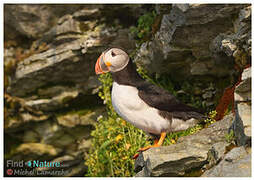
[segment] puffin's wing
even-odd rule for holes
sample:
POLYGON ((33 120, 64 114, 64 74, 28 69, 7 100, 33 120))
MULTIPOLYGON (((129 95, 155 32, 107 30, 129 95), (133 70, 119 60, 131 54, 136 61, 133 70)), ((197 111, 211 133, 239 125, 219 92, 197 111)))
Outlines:
POLYGON ((201 112, 197 109, 193 107, 188 106, 182 103, 175 98, 175 97, 165 90, 148 82, 143 82, 137 86, 138 91, 139 90, 138 94, 141 99, 150 106, 160 110, 162 111, 175 112, 188 112, 193 111, 191 112, 196 112, 200 113, 201 112))

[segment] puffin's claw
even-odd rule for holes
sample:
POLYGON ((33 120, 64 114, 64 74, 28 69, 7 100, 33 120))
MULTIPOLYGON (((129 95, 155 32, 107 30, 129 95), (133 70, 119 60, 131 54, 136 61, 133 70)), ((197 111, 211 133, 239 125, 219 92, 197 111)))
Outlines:
POLYGON ((147 146, 139 149, 138 152, 142 152, 147 150, 153 147, 159 147, 161 145, 155 144, 153 145, 147 146))
POLYGON ((136 153, 132 158, 135 159, 139 156, 140 151, 141 152, 143 152, 153 147, 157 147, 161 146, 166 136, 166 132, 162 132, 159 141, 157 138, 154 142, 154 145, 151 145, 141 148, 138 150, 139 153, 136 153))
POLYGON ((139 155, 139 153, 137 153, 131 158, 133 159, 137 159, 139 155))
POLYGON ((138 157, 141 152, 143 152, 153 147, 159 147, 160 145, 159 146, 156 142, 154 145, 150 145, 139 149, 136 151, 140 153, 136 153, 132 158, 135 159, 138 157))

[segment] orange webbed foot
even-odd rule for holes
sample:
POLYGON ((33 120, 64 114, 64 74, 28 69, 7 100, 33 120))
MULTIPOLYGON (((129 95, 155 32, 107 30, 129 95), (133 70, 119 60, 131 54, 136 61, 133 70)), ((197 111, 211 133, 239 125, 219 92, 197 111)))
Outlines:
MULTIPOLYGON (((154 147, 158 147, 162 145, 164 140, 166 136, 166 132, 162 132, 159 141, 157 138, 154 142, 154 145, 150 145, 139 149, 138 152, 143 152, 149 149, 154 147)), ((139 153, 136 153, 133 157, 133 159, 136 159, 139 155, 139 153)))

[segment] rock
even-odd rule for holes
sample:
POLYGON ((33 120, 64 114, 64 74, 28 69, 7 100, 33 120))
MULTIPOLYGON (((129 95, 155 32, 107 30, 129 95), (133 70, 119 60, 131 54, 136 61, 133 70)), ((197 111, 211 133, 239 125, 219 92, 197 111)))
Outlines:
MULTIPOLYGON (((211 53, 209 53, 209 45, 212 40, 221 32, 225 32, 233 27, 231 23, 224 23, 222 27, 218 20, 220 18, 224 18, 225 20, 238 10, 238 11, 245 6, 240 5, 236 5, 232 6, 224 5, 213 6, 197 4, 191 4, 193 5, 182 6, 185 8, 179 8, 180 6, 176 5, 172 7, 170 14, 163 15, 160 29, 155 36, 155 39, 149 43, 148 42, 149 56, 151 57, 150 64, 145 66, 150 72, 155 72, 157 67, 151 67, 154 65, 152 61, 158 60, 158 57, 161 57, 162 67, 158 68, 164 71, 160 73, 166 72, 167 68, 168 67, 175 62, 179 61, 183 61, 189 58, 193 59, 192 53, 197 60, 202 58, 211 56, 211 53), (206 37, 205 41, 201 34, 207 34, 207 39, 206 37), (206 28, 206 27, 209 26, 209 35, 206 28), (200 30, 198 31, 194 31, 194 28, 200 30), (212 12, 216 12, 216 17, 212 12), (188 34, 192 34, 192 36, 188 36, 188 34), (166 63, 168 65, 165 67, 166 63)), ((135 60, 141 63, 146 60, 147 56, 143 56, 142 52, 140 52, 140 56, 135 60)))
MULTIPOLYGON (((205 158, 202 157, 202 154, 196 156, 192 154, 193 155, 188 155, 187 151, 181 149, 185 147, 181 147, 177 148, 175 147, 174 151, 178 153, 173 153, 171 150, 172 156, 168 156, 168 152, 169 150, 166 146, 161 148, 149 151, 146 153, 144 153, 144 161, 145 161, 144 165, 145 165, 142 171, 144 171, 145 177, 150 176, 162 176, 166 177, 175 176, 184 176, 186 171, 191 171, 192 167, 193 169, 201 167, 207 162, 205 162, 205 158)), ((191 149, 192 153, 195 149, 191 149)))
POLYGON ((134 168, 134 172, 138 173, 136 175, 136 177, 145 177, 145 174, 148 174, 149 172, 144 173, 145 170, 142 171, 142 170, 146 165, 147 167, 147 162, 145 161, 144 160, 143 152, 142 154, 141 152, 135 161, 134 168))
POLYGON ((251 105, 247 103, 239 103, 238 105, 237 103, 239 115, 240 116, 242 121, 243 121, 244 131, 245 135, 247 136, 251 136, 251 105))
POLYGON ((229 56, 232 56, 234 52, 237 48, 237 47, 234 43, 233 45, 232 39, 224 39, 220 42, 222 43, 221 46, 221 47, 225 53, 229 56))
POLYGON ((23 142, 28 143, 35 143, 39 141, 40 137, 35 131, 31 130, 29 131, 25 131, 24 134, 23 138, 23 142))
POLYGON ((36 55, 30 57, 18 65, 16 72, 16 79, 17 80, 13 81, 12 88, 8 91, 12 94, 18 96, 23 96, 27 94, 32 92, 38 88, 48 83, 66 81, 66 82, 74 80, 75 81, 82 81, 82 77, 78 77, 72 72, 79 72, 84 77, 88 75, 87 73, 88 71, 81 73, 81 67, 85 68, 88 65, 84 65, 85 61, 77 62, 80 60, 81 56, 73 52, 72 50, 78 50, 79 42, 77 41, 71 44, 70 42, 68 46, 64 46, 54 49, 52 49, 43 53, 36 55), (70 76, 71 70, 73 76, 70 76), (58 79, 61 77, 63 79, 58 79), (50 74, 50 77, 47 76, 50 74), (54 56, 57 55, 58 57, 54 56), (58 65, 56 64, 61 63, 58 65))
MULTIPOLYGON (((72 15, 67 15, 63 18, 59 20, 59 23, 53 27, 38 40, 34 44, 39 47, 42 43, 47 44, 47 48, 41 52, 36 52, 18 64, 15 75, 10 86, 7 90, 11 95, 22 97, 27 96, 39 89, 52 88, 55 86, 61 86, 67 89, 71 86, 80 93, 87 94, 99 86, 98 80, 96 80, 93 67, 98 56, 106 47, 113 46, 121 47, 128 50, 128 53, 135 48, 135 42, 129 35, 128 29, 113 28, 109 27, 104 24, 95 27, 88 25, 88 29, 84 30, 83 23, 94 23, 98 21, 95 19, 88 20, 89 16, 93 16, 93 12, 89 15, 85 9, 72 15)), ((40 100, 39 103, 51 105, 55 101, 47 100, 40 100)), ((96 9, 94 11, 95 14, 96 9)))
POLYGON ((34 100, 26 101, 26 105, 31 107, 37 110, 48 111, 52 111, 63 108, 67 106, 69 101, 76 98, 77 97, 79 92, 77 90, 73 90, 71 91, 65 90, 64 92, 60 93, 56 96, 50 99, 38 99, 34 100))
POLYGON ((71 127, 73 127, 77 125, 78 124, 80 124, 80 116, 77 114, 69 114, 65 115, 57 117, 58 123, 64 126, 71 127))
MULTIPOLYGON (((203 4, 174 4, 160 14, 162 16, 161 23, 158 30, 150 41, 143 43, 138 51, 134 60, 141 66, 146 69, 151 76, 162 75, 174 80, 174 82, 181 85, 183 81, 192 82, 193 86, 201 82, 203 86, 201 89, 207 88, 211 82, 215 88, 213 97, 208 99, 204 98, 200 100, 206 105, 212 105, 216 104, 217 98, 222 96, 223 90, 231 84, 228 82, 234 82, 237 73, 234 67, 234 61, 247 61, 242 64, 246 64, 250 58, 250 46, 248 41, 250 33, 250 20, 248 16, 249 12, 248 5, 216 5, 212 6, 203 4), (230 20, 238 13, 237 20, 230 20), (234 54, 238 51, 237 60, 235 60, 234 54), (228 32, 234 32, 234 28, 236 32, 231 34, 228 32), (242 51, 244 45, 246 50, 242 51), (241 15, 241 12, 247 16, 241 15)), ((186 94, 193 94, 190 89, 186 94)), ((159 4, 156 9, 160 11, 159 4)), ((163 5, 161 9, 165 9, 163 5)))
POLYGON ((250 89, 248 92, 248 90, 240 92, 238 91, 241 91, 241 88, 245 89, 249 87, 246 87, 250 85, 250 80, 249 82, 245 83, 247 82, 243 82, 238 85, 235 90, 234 97, 236 101, 246 101, 246 102, 251 100, 251 93, 250 89))
POLYGON ((26 103, 24 99, 16 97, 13 97, 7 94, 4 95, 5 105, 5 109, 4 107, 5 112, 5 116, 4 127, 7 133, 8 132, 17 131, 18 126, 20 128, 18 131, 23 128, 24 125, 33 122, 38 122, 47 120, 51 117, 48 115, 47 115, 40 111, 38 111, 26 105, 26 103))
POLYGON ((48 30, 53 23, 53 15, 50 11, 50 8, 46 6, 35 5, 29 6, 31 5, 6 5, 5 8, 5 14, 6 12, 5 21, 5 26, 6 26, 11 29, 15 27, 16 31, 21 34, 30 37, 38 37, 38 35, 48 30))
POLYGON ((243 71, 241 79, 243 81, 235 88, 235 92, 234 97, 235 95, 235 101, 250 101, 251 99, 251 68, 248 68, 243 71))
POLYGON ((8 40, 8 38, 13 39, 20 35, 25 36, 29 38, 37 38, 42 36, 42 34, 49 30, 53 26, 56 24, 56 20, 61 16, 67 13, 73 12, 79 9, 81 5, 73 5, 69 6, 61 5, 39 5, 35 4, 31 5, 31 4, 27 5, 23 4, 17 5, 13 4, 9 4, 4 6, 5 19, 4 24, 6 30, 5 37, 6 35, 8 40))
POLYGON ((210 49, 214 49, 211 51, 218 52, 216 53, 222 52, 226 54, 228 56, 234 57, 235 62, 239 67, 243 68, 247 65, 250 64, 250 58, 251 46, 250 48, 251 42, 251 34, 251 26, 249 22, 250 18, 251 11, 250 10, 250 6, 244 8, 239 11, 238 18, 234 23, 234 29, 235 33, 229 34, 222 33, 217 36, 211 46, 214 46, 210 49))
POLYGON ((235 115, 234 120, 232 124, 232 127, 231 128, 234 133, 236 144, 239 146, 245 145, 247 142, 247 138, 245 134, 244 133, 244 128, 243 123, 240 117, 239 118, 238 106, 239 105, 235 104, 235 115))
POLYGON ((54 122, 46 121, 45 121, 35 125, 33 127, 35 133, 36 133, 40 143, 45 143, 62 149, 65 148, 70 145, 74 145, 76 150, 79 143, 78 142, 82 140, 88 140, 90 137, 90 133, 93 128, 91 125, 80 125, 76 127, 71 128, 67 126, 65 127, 64 127, 53 121, 54 122))
POLYGON ((251 177, 251 153, 247 153, 244 147, 233 148, 229 153, 226 154, 224 158, 218 165, 207 171, 201 176, 204 177, 251 177))
MULTIPOLYGON (((212 83, 209 85, 210 86, 204 89, 200 89, 201 94, 202 92, 202 98, 205 100, 201 103, 206 107, 213 107, 215 103, 213 100, 214 97, 216 93, 216 90, 213 84, 212 83)), ((196 87, 197 89, 197 86, 196 87)))
POLYGON ((42 123, 34 126, 34 130, 38 135, 40 138, 40 142, 42 143, 49 144, 62 149, 69 145, 70 144, 75 144, 75 138, 69 133, 67 133, 66 129, 65 129, 56 123, 54 122, 50 122, 46 121, 42 123))
POLYGON ((83 139, 79 142, 78 149, 78 150, 87 151, 88 151, 92 144, 92 143, 91 139, 85 140, 87 139, 83 139))
POLYGON ((42 116, 36 117, 28 113, 23 113, 21 114, 21 118, 22 118, 24 122, 35 121, 42 121, 48 119, 48 116, 44 115, 42 116))
POLYGON ((93 125, 96 121, 98 116, 103 114, 106 112, 104 112, 105 110, 100 108, 98 109, 96 109, 91 112, 89 112, 89 111, 84 114, 80 112, 68 113, 64 115, 61 115, 57 116, 57 120, 59 124, 68 127, 74 127, 78 125, 93 125))
POLYGON ((249 145, 251 144, 251 122, 250 117, 251 119, 249 106, 247 109, 242 110, 241 108, 239 111, 239 107, 243 107, 246 108, 246 107, 244 104, 239 106, 239 104, 236 100, 235 105, 235 114, 234 121, 233 121, 231 129, 233 130, 236 142, 236 143, 238 146, 249 145), (243 115, 244 113, 244 117, 243 115), (242 119, 243 118, 245 119, 242 119))
POLYGON ((40 159, 46 160, 53 157, 57 156, 62 150, 58 149, 57 149, 51 145, 38 143, 25 143, 20 145, 16 148, 15 155, 16 153, 19 157, 18 159, 24 158, 25 161, 31 160, 35 160, 40 159))
POLYGON ((215 123, 211 125, 207 128, 203 129, 195 134, 188 136, 179 138, 178 143, 168 146, 164 146, 157 148, 152 148, 144 152, 135 163, 136 171, 138 176, 187 176, 190 174, 195 174, 199 176, 203 173, 202 168, 203 167, 211 161, 210 164, 216 164, 223 157, 223 153, 226 152, 226 147, 229 143, 226 143, 225 135, 227 134, 233 118, 232 114, 227 116, 222 120, 215 123))
POLYGON ((71 144, 74 144, 75 142, 75 138, 73 138, 71 134, 64 132, 66 133, 64 133, 60 136, 56 137, 58 136, 51 137, 53 138, 48 139, 48 143, 49 142, 53 144, 57 147, 65 147, 71 144))
POLYGON ((242 74, 242 78, 241 76, 242 81, 245 81, 250 79, 251 77, 251 68, 250 67, 245 69, 244 70, 242 74))
POLYGON ((212 145, 211 150, 210 148, 207 154, 207 158, 208 164, 205 165, 205 169, 209 169, 214 166, 218 164, 224 157, 226 152, 226 147, 228 147, 229 146, 227 142, 223 141, 224 142, 219 142, 212 145))
MULTIPOLYGON (((72 11, 61 12, 61 16, 54 16, 54 24, 47 23, 47 27, 36 30, 31 28, 34 34, 30 34, 29 29, 23 32, 22 28, 17 27, 17 31, 22 31, 21 35, 17 32, 17 37, 26 36, 30 38, 35 38, 31 48, 27 50, 29 56, 19 61, 14 63, 13 75, 9 76, 9 83, 6 87, 6 91, 11 97, 15 96, 22 101, 22 105, 15 105, 16 110, 11 106, 7 111, 11 111, 5 119, 5 133, 9 133, 13 136, 18 137, 21 142, 17 143, 38 143, 44 145, 50 145, 54 148, 65 149, 64 153, 55 156, 70 154, 74 152, 84 153, 89 151, 90 134, 93 129, 93 124, 98 115, 104 113, 104 109, 98 107, 102 104, 97 95, 99 83, 98 78, 94 72, 94 65, 100 53, 110 46, 122 47, 130 52, 135 48, 135 41, 129 34, 129 26, 135 23, 139 16, 140 10, 139 6, 120 6, 110 6, 99 5, 83 6, 79 5, 76 12, 72 11), (112 28, 112 23, 107 20, 120 16, 116 12, 123 9, 127 12, 135 12, 128 16, 128 21, 116 21, 112 28), (75 114, 85 109, 89 111, 80 115, 75 114), (137 12, 133 9, 139 9, 137 12), (72 112, 71 116, 68 112, 72 112), (90 107, 97 107, 93 109, 90 107)), ((83 160, 84 154, 74 157, 74 161, 79 161, 75 168, 71 169, 70 176, 79 174, 83 176, 85 172, 83 160)), ((12 63, 13 59, 15 60, 15 47, 19 45, 19 41, 13 48, 6 52, 6 63, 12 63)), ((24 154, 18 152, 17 156, 21 159, 25 159, 24 154)), ((51 11, 51 7, 46 5, 45 10, 51 11)), ((34 9, 43 8, 44 6, 34 6, 34 9)), ((52 159, 56 157, 48 156, 44 158, 52 159)), ((45 26, 46 20, 42 22, 41 26, 45 26)), ((126 19, 126 14, 120 18, 126 19)), ((25 24, 26 28, 29 28, 29 24, 25 24)), ((24 7, 19 6, 17 10, 24 7)), ((48 17, 53 14, 47 14, 48 17)), ((60 12, 60 8, 56 13, 60 12)), ((32 10, 30 14, 34 13, 32 10)))
POLYGON ((63 128, 56 123, 57 122, 51 121, 45 121, 34 125, 33 129, 38 136, 40 137, 40 141, 44 143, 51 144, 53 144, 51 140, 52 139, 56 139, 63 135, 64 133, 63 128))
POLYGON ((29 113, 20 113, 19 117, 13 117, 7 118, 9 119, 5 121, 5 130, 8 131, 12 131, 19 127, 20 127, 26 123, 34 121, 42 121, 50 119, 48 118, 50 117, 46 115, 36 116, 35 116, 29 113))
POLYGON ((234 99, 235 97, 235 105, 236 117, 232 126, 235 133, 237 144, 242 145, 246 145, 244 144, 249 143, 251 135, 251 68, 248 68, 243 71, 241 79, 242 80, 240 84, 235 88, 234 99))
MULTIPOLYGON (((92 119, 89 119, 96 115, 92 112, 87 114, 83 114, 80 121, 75 126, 71 127, 67 125, 63 126, 57 123, 56 119, 51 119, 51 121, 41 121, 40 123, 30 124, 26 124, 25 128, 24 134, 18 134, 20 139, 23 143, 17 148, 11 158, 15 160, 37 160, 59 162, 64 165, 64 167, 56 168, 42 168, 44 169, 36 168, 39 174, 49 173, 52 172, 53 176, 83 176, 87 169, 87 168, 84 164, 84 155, 88 152, 91 145, 90 134, 93 128, 92 124, 94 123, 92 119), (55 174, 54 175, 53 171, 60 171, 63 173, 55 174), (30 127, 32 128, 27 128, 26 126, 30 127)), ((101 109, 95 112, 99 113, 103 110, 101 109)), ((12 136, 16 135, 13 132, 12 136)), ((47 175, 51 176, 50 174, 47 175)))
POLYGON ((206 64, 199 62, 200 63, 195 63, 191 64, 191 65, 190 73, 193 75, 203 75, 207 73, 208 71, 208 67, 207 69, 206 64))

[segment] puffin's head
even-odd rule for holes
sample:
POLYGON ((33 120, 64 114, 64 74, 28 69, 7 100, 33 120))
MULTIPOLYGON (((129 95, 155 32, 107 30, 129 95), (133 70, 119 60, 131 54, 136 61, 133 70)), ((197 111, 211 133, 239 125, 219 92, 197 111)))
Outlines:
POLYGON ((103 52, 98 59, 95 66, 95 70, 96 74, 100 74, 110 72, 116 72, 121 70, 126 67, 129 61, 129 57, 127 53, 120 49, 116 48, 113 48, 103 52))

